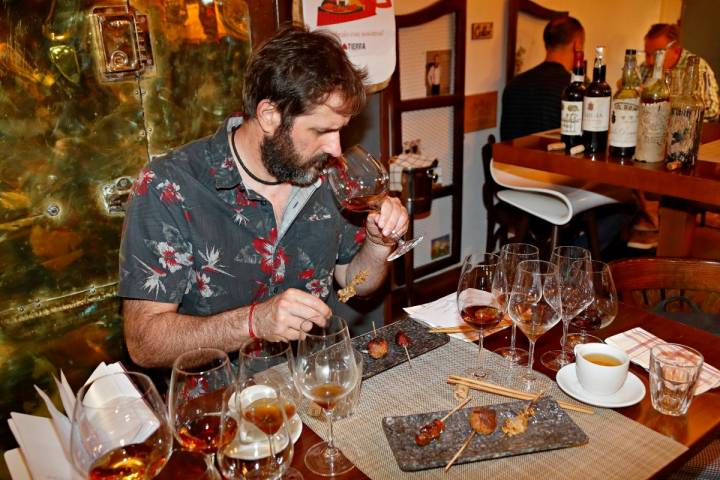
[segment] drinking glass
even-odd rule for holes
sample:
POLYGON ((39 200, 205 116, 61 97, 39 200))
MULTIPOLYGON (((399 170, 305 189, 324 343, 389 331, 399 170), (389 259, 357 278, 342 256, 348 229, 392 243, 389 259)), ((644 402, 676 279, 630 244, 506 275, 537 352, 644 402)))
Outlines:
POLYGON ((167 421, 165 406, 151 380, 141 373, 129 372, 118 372, 99 377, 84 385, 78 392, 72 417, 71 436, 71 454, 74 466, 85 478, 95 479, 106 478, 131 478, 142 480, 154 478, 162 469, 170 457, 172 450, 173 438, 171 429, 167 421))
POLYGON ((241 479, 248 480, 281 479, 288 470, 293 457, 293 444, 287 414, 287 404, 280 390, 269 384, 256 384, 243 387, 238 383, 227 388, 224 396, 221 433, 226 426, 235 424, 240 427, 230 432, 231 440, 217 450, 218 464, 224 478, 231 480, 241 479))
MULTIPOLYGON (((389 193, 389 175, 383 164, 361 146, 355 145, 344 152, 325 172, 331 188, 337 199, 344 208, 356 212, 378 212, 382 203, 389 193)), ((423 240, 422 236, 407 241, 397 237, 392 237, 397 243, 396 249, 387 257, 387 261, 393 261, 408 252, 423 240)))
MULTIPOLYGON (((294 384, 291 371, 293 364, 293 357, 289 342, 273 342, 257 338, 247 340, 239 350, 237 385, 242 395, 256 395, 266 386, 278 391, 282 398, 280 402, 283 406, 288 424, 288 429, 291 433, 300 430, 302 421, 296 413, 297 407, 301 400, 300 396, 294 384)), ((280 470, 283 478, 298 476, 299 472, 285 464, 280 470)), ((270 436, 264 440, 271 445, 270 436)), ((270 452, 271 456, 277 456, 277 453, 270 452)))
POLYGON ((545 352, 541 357, 541 363, 549 369, 556 371, 573 361, 573 354, 567 347, 568 328, 571 320, 588 307, 593 301, 591 270, 590 264, 591 260, 591 254, 587 249, 575 246, 556 246, 552 253, 550 261, 558 267, 558 274, 561 290, 563 334, 561 340, 561 349, 545 352))
POLYGON ((594 260, 590 262, 593 300, 591 304, 571 321, 572 326, 581 332, 568 335, 567 347, 573 350, 575 345, 585 343, 603 342, 600 338, 589 334, 588 330, 598 330, 606 327, 614 320, 618 312, 618 298, 610 267, 601 261, 594 260))
MULTIPOLYGON (((503 314, 508 314, 507 303, 507 299, 512 289, 514 282, 518 264, 525 260, 539 260, 539 249, 535 246, 523 243, 509 243, 502 247, 500 253, 500 264, 496 271, 496 275, 493 281, 493 288, 502 308, 503 314)), ((509 347, 503 347, 495 350, 495 352, 503 356, 514 364, 523 364, 527 359, 528 352, 524 349, 516 347, 516 324, 513 322, 511 329, 511 343, 509 347)))
POLYGON ((224 351, 212 348, 196 348, 180 355, 173 364, 168 399, 169 418, 176 438, 182 448, 190 451, 203 453, 213 469, 213 478, 220 478, 215 466, 215 454, 218 449, 231 441, 238 427, 237 422, 229 416, 226 425, 222 424, 223 397, 227 388, 233 384, 233 375, 228 356, 224 351))
POLYGON ((678 344, 670 344, 666 343, 654 346, 650 352, 650 366, 649 364, 651 400, 653 408, 666 415, 679 416, 686 414, 690 405, 704 361, 702 354, 693 348, 678 344))
POLYGON ((559 322, 562 316, 562 310, 560 288, 556 265, 546 261, 536 260, 525 260, 518 265, 513 288, 508 300, 508 310, 510 318, 523 332, 529 340, 529 357, 526 374, 522 377, 528 387, 532 387, 536 377, 532 369, 535 344, 538 338, 559 322))
POLYGON ((456 299, 459 313, 462 320, 477 331, 479 336, 479 365, 477 369, 473 369, 468 373, 479 378, 485 378, 488 373, 484 367, 482 352, 485 332, 499 324, 503 317, 503 312, 498 300, 497 291, 493 291, 493 279, 500 260, 497 255, 489 253, 483 254, 473 254, 466 256, 462 264, 456 299))
POLYGON ((322 328, 316 326, 302 339, 298 341, 297 352, 293 372, 295 384, 300 392, 307 398, 317 404, 323 409, 329 424, 329 441, 315 444, 308 449, 304 460, 308 469, 314 473, 323 476, 331 476, 340 475, 351 470, 354 466, 334 444, 333 427, 333 415, 336 404, 351 393, 360 380, 357 365, 346 322, 338 316, 331 316, 326 322, 326 326, 322 328))

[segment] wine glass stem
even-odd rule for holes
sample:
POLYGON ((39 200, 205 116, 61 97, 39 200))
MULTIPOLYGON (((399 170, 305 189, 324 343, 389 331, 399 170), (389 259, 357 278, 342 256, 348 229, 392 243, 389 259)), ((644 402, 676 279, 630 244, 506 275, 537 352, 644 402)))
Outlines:
POLYGON ((528 364, 528 376, 532 377, 533 373, 533 369, 532 371, 534 356, 535 342, 533 341, 529 341, 529 345, 528 364))
POLYGON ((269 453, 270 455, 268 467, 269 468, 268 472, 274 472, 275 470, 275 466, 276 460, 275 455, 272 438, 272 435, 267 435, 269 447, 269 453))
POLYGON ((329 427, 329 437, 328 441, 327 454, 331 456, 335 455, 336 451, 334 443, 333 420, 333 414, 332 410, 326 410, 326 416, 328 421, 329 427))
POLYGON ((483 344, 484 338, 483 331, 479 330, 478 332, 479 338, 479 348, 478 353, 479 367, 477 375, 483 377, 485 374, 484 364, 482 352, 483 348, 483 344))
POLYGON ((517 328, 515 323, 513 322, 511 329, 511 340, 510 349, 515 352, 516 338, 516 332, 517 328))
POLYGON ((561 340, 561 352, 560 356, 561 362, 567 363, 567 357, 566 350, 569 325, 571 318, 563 319, 562 323, 563 327, 563 332, 561 340))

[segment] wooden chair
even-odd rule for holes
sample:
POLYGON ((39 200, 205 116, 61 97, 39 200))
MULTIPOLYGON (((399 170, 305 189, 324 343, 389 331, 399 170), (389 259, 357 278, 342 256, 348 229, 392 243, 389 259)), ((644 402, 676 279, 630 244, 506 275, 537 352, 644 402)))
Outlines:
MULTIPOLYGON (((646 309, 653 308, 661 301, 674 296, 683 296, 693 301, 704 313, 720 313, 720 262, 696 259, 676 258, 644 257, 613 261, 610 265, 618 295, 620 300, 646 309)), ((690 312, 688 303, 676 302, 668 306, 668 311, 690 312)))

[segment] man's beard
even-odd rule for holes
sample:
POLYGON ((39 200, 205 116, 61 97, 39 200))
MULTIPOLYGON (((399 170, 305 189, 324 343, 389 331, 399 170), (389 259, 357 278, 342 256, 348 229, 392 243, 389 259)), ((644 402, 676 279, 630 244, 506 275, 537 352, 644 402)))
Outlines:
POLYGON ((301 157, 295 148, 288 128, 282 124, 272 136, 265 137, 261 144, 261 158, 266 170, 280 182, 288 182, 300 186, 307 186, 312 184, 320 177, 323 167, 330 156, 324 152, 305 161, 301 157))

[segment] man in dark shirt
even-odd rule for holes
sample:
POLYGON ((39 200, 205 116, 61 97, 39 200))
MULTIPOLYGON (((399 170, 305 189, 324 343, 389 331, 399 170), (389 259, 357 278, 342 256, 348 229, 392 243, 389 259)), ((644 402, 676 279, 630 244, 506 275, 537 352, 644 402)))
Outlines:
POLYGON ((327 183, 319 177, 328 157, 340 155, 339 131, 365 105, 364 75, 351 64, 336 37, 292 26, 280 32, 254 53, 246 67, 243 95, 245 117, 231 116, 214 134, 154 158, 138 177, 126 217, 120 255, 120 296, 124 298, 123 307, 125 341, 134 362, 145 367, 169 366, 182 352, 201 346, 235 350, 250 336, 280 341, 299 339, 316 324, 323 325, 332 312, 325 301, 332 295, 333 279, 343 288, 360 272, 367 272, 367 279, 356 287, 358 295, 367 294, 380 286, 388 270, 387 256, 408 227, 408 214, 397 198, 385 198, 377 212, 368 215, 363 229, 352 225, 341 213, 327 183))
POLYGON ((561 105, 561 95, 563 90, 570 82, 570 72, 572 68, 573 52, 584 48, 584 29, 578 20, 569 16, 552 20, 545 27, 543 37, 546 49, 546 57, 544 62, 513 78, 507 85, 503 93, 500 133, 502 140, 508 140, 542 131, 560 127, 561 105))

